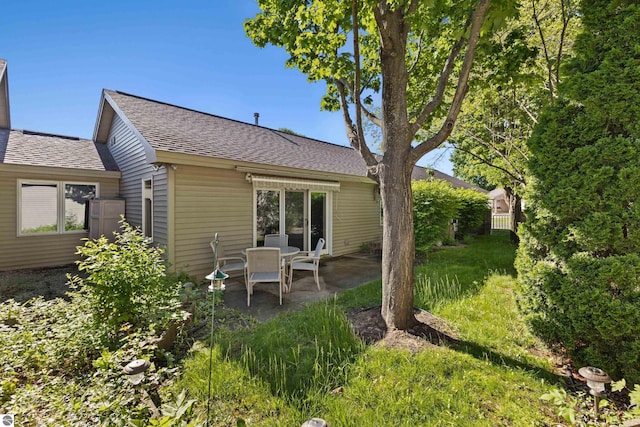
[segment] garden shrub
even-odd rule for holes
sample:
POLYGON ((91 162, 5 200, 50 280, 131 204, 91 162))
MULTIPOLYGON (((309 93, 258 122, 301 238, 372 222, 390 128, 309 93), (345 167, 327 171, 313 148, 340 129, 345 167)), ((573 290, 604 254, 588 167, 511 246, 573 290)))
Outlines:
POLYGON ((516 264, 521 285, 519 303, 529 323, 537 333, 552 343, 560 344, 568 351, 575 365, 592 365, 603 369, 615 378, 625 377, 636 384, 640 379, 640 236, 640 79, 640 50, 631 48, 640 45, 640 5, 635 1, 606 1, 584 0, 581 12, 584 29, 573 46, 576 56, 568 65, 569 74, 560 87, 561 99, 543 113, 529 142, 532 158, 530 165, 532 181, 527 198, 527 221, 521 228, 521 241, 516 264))
POLYGON ((451 220, 455 218, 459 207, 459 200, 455 195, 454 191, 450 184, 445 181, 431 179, 412 182, 414 227, 415 239, 415 246, 417 251, 426 251, 439 241, 445 241, 449 240, 448 232, 451 220))
POLYGON ((153 412, 148 399, 128 383, 122 367, 134 359, 142 358, 155 362, 147 372, 145 383, 138 386, 158 402, 157 389, 172 382, 176 371, 172 366, 174 356, 157 348, 158 334, 169 322, 183 318, 179 296, 181 274, 166 274, 161 250, 148 244, 141 232, 122 221, 122 233, 117 234, 114 244, 103 238, 87 242, 77 252, 85 257, 78 262, 79 270, 86 272, 86 277, 73 276, 70 281, 77 287, 63 299, 44 300, 40 297, 21 303, 10 300, 0 303, 0 334, 3 344, 0 349, 0 413, 12 413, 26 425, 99 425, 98 420, 104 425, 146 425, 153 412))
POLYGON ((453 188, 447 181, 436 179, 429 179, 412 182, 415 246, 418 251, 427 251, 438 242, 448 242, 453 238, 449 234, 451 220, 458 220, 458 230, 456 238, 462 239, 482 224, 486 217, 488 210, 488 199, 486 195, 470 189, 453 188))
POLYGON ((487 195, 471 189, 459 188, 455 190, 455 194, 458 199, 459 205, 456 216, 458 227, 456 234, 456 239, 461 240, 465 237, 472 234, 477 234, 477 231, 482 225, 487 218, 490 210, 488 197, 487 195))
POLYGON ((77 262, 79 271, 86 273, 86 277, 77 276, 71 277, 71 283, 80 289, 81 293, 87 298, 95 323, 106 325, 115 343, 122 334, 121 328, 126 327, 135 330, 147 330, 155 328, 157 332, 163 330, 172 322, 184 315, 179 309, 181 284, 167 279, 165 262, 162 256, 164 251, 160 248, 152 246, 138 229, 134 228, 123 220, 121 224, 121 232, 115 233, 115 242, 110 242, 103 236, 96 240, 87 240, 84 246, 78 248, 77 253, 84 258, 77 262))

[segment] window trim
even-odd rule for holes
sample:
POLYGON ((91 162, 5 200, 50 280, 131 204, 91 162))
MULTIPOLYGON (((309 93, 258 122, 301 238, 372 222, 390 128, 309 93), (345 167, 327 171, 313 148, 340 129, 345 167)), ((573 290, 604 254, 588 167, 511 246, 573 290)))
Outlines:
POLYGON ((92 182, 73 180, 58 180, 26 179, 18 179, 17 184, 17 237, 45 236, 88 233, 88 229, 78 230, 71 230, 67 231, 65 228, 65 185, 82 185, 95 187, 95 198, 99 198, 100 186, 98 182, 92 182), (23 233, 22 224, 22 187, 24 184, 33 185, 55 185, 56 189, 56 230, 49 232, 23 233))
POLYGON ((141 187, 141 211, 142 215, 141 228, 144 236, 152 242, 153 242, 154 238, 154 226, 155 228, 154 213, 155 209, 154 204, 154 180, 152 176, 148 178, 142 178, 141 187), (151 230, 150 231, 149 236, 147 236, 146 224, 147 224, 146 198, 150 199, 151 204, 150 221, 151 230), (150 188, 146 188, 146 183, 150 181, 150 188))

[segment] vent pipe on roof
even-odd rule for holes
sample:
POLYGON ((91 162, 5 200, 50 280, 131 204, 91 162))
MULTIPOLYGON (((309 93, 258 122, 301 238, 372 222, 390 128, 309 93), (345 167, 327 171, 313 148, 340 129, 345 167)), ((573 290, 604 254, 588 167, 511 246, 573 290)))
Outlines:
POLYGON ((255 125, 259 125, 259 118, 260 114, 257 112, 254 113, 255 125))

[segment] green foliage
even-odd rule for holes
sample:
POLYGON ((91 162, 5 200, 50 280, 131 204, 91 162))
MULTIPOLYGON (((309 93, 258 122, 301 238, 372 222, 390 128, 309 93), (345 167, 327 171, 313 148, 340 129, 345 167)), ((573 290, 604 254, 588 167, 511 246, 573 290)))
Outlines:
MULTIPOLYGON (((242 425, 243 420, 250 420, 255 425, 300 425, 304 420, 298 410, 287 404, 284 398, 272 395, 269 384, 259 378, 253 376, 246 370, 246 366, 231 357, 216 344, 212 350, 212 365, 209 360, 210 354, 209 349, 200 344, 196 344, 190 357, 185 361, 184 372, 174 388, 176 390, 187 390, 188 394, 196 400, 195 411, 205 414, 209 395, 209 374, 211 374, 211 410, 209 416, 209 425, 220 426, 242 425)), ((247 331, 237 331, 246 335, 247 331)))
POLYGON ((417 252, 426 252, 436 243, 440 241, 449 241, 454 237, 450 235, 450 224, 453 219, 458 219, 458 238, 463 238, 483 223, 488 212, 488 196, 469 189, 453 189, 450 184, 443 180, 430 179, 412 182, 415 243, 417 252))
MULTIPOLYGON (((10 299, 0 305, 0 332, 3 344, 0 348, 0 413, 13 413, 26 425, 131 425, 181 425, 185 414, 190 411, 190 402, 178 399, 179 406, 171 413, 159 413, 154 401, 161 401, 156 392, 159 386, 171 383, 176 370, 170 367, 174 356, 157 348, 158 332, 171 321, 182 318, 184 314, 179 308, 180 275, 166 275, 160 251, 148 245, 139 232, 123 222, 122 231, 111 244, 104 238, 88 242, 77 252, 87 257, 78 263, 80 271, 86 272, 86 277, 74 276, 71 281, 80 289, 67 293, 64 299, 45 300, 37 297, 20 304, 10 299), (136 389, 128 383, 122 367, 138 357, 156 362, 146 373, 146 380, 136 389)), ((164 410, 171 412, 170 404, 164 410)))
POLYGON ((21 383, 28 381, 30 372, 49 371, 56 374, 64 375, 87 367, 92 359, 99 353, 100 342, 91 326, 91 319, 86 302, 82 299, 69 301, 63 299, 45 300, 40 297, 28 301, 22 304, 9 300, 0 305, 0 328, 2 332, 3 344, 0 348, 0 359, 3 373, 21 383), (51 343, 55 338, 55 344, 51 343))
POLYGON ((122 328, 129 324, 134 330, 147 330, 154 327, 158 331, 164 330, 171 322, 179 319, 180 293, 180 283, 168 281, 162 249, 152 246, 139 230, 132 227, 123 220, 120 233, 115 233, 115 241, 111 243, 103 236, 95 241, 87 240, 84 246, 78 248, 77 253, 84 258, 77 262, 79 271, 87 273, 85 278, 78 275, 71 278, 71 283, 79 288, 81 293, 85 296, 96 324, 104 324, 113 336, 115 343, 123 332, 122 328))
POLYGON ((605 427, 622 425, 624 421, 640 418, 640 386, 636 384, 632 391, 627 387, 625 378, 611 383, 611 392, 607 392, 599 402, 597 417, 594 409, 595 403, 591 395, 583 391, 568 393, 565 389, 554 388, 540 397, 542 401, 552 404, 556 409, 557 414, 565 420, 569 425, 596 427, 605 427), (623 403, 629 401, 628 405, 623 403))
POLYGON ((40 233, 45 233, 56 232, 58 228, 57 229, 57 224, 52 224, 50 225, 44 225, 32 228, 25 229, 21 230, 21 233, 25 234, 40 233))
POLYGON ((526 142, 532 132, 542 108, 554 99, 557 86, 562 77, 560 64, 565 62, 572 52, 572 47, 581 21, 575 9, 577 3, 565 0, 532 0, 520 3, 519 14, 508 19, 505 26, 479 46, 468 95, 460 118, 454 131, 453 145, 456 149, 452 157, 455 174, 470 182, 477 182, 478 177, 484 178, 487 183, 512 190, 516 194, 523 194, 528 181, 527 162, 530 155, 526 142))
POLYGON ((348 367, 363 350, 362 343, 353 335, 350 324, 341 309, 332 301, 311 305, 303 311, 282 316, 266 324, 259 325, 251 337, 242 340, 242 360, 252 374, 260 377, 269 383, 272 391, 275 395, 286 397, 290 401, 299 401, 303 402, 307 393, 324 394, 339 386, 345 381, 348 367))
POLYGON ((624 376, 634 382, 640 382, 640 289, 637 285, 640 278, 640 213, 637 208, 640 197, 640 129, 638 125, 640 114, 640 50, 630 47, 640 45, 640 7, 633 1, 600 1, 586 0, 581 3, 584 29, 575 43, 575 58, 568 66, 569 76, 560 88, 562 98, 542 115, 529 144, 533 157, 529 168, 535 180, 528 197, 529 214, 523 230, 517 265, 521 286, 520 304, 530 325, 545 339, 565 346, 576 364, 598 366, 614 377, 624 376))
MULTIPOLYGON (((151 403, 127 382, 122 369, 129 362, 138 358, 168 361, 172 358, 165 354, 161 357, 155 345, 155 331, 149 331, 145 333, 131 332, 121 339, 121 346, 114 350, 105 349, 102 340, 105 331, 95 326, 87 299, 80 293, 70 293, 67 299, 45 300, 39 297, 20 304, 10 300, 0 305, 0 331, 4 343, 0 350, 0 412, 14 414, 26 425, 78 425, 95 424, 97 419, 106 425, 124 425, 131 420, 147 420, 153 416, 151 403)), ((169 384, 175 374, 175 369, 153 365, 146 373, 146 381, 140 386, 151 394, 160 384, 169 384)))
POLYGON ((459 208, 459 200, 455 195, 455 193, 450 184, 442 180, 422 180, 412 182, 414 228, 416 249, 419 251, 425 251, 429 249, 438 241, 445 241, 449 239, 449 227, 451 220, 455 218, 459 208))
POLYGON ((456 216, 458 227, 456 238, 460 240, 469 235, 477 231, 487 218, 490 212, 489 205, 489 201, 487 195, 474 190, 460 188, 455 190, 455 194, 458 199, 459 205, 456 216))
POLYGON ((432 310, 446 303, 460 298, 463 294, 462 286, 456 275, 451 280, 448 275, 440 279, 434 279, 429 275, 426 274, 416 275, 416 283, 414 289, 414 300, 416 305, 429 310, 432 310))

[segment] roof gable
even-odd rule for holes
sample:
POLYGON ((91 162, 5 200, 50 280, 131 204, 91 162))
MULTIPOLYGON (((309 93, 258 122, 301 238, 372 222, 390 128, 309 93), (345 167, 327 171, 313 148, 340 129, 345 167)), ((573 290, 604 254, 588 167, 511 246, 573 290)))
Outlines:
POLYGON ((86 139, 22 130, 16 130, 0 129, 0 164, 6 164, 77 169, 100 171, 118 171, 117 165, 111 156, 106 146, 86 139))
MULTIPOLYGON (((104 90, 104 94, 114 102, 117 111, 122 112, 153 150, 162 152, 186 154, 267 165, 322 172, 361 176, 366 176, 367 169, 360 155, 352 148, 320 141, 218 116, 111 90, 104 90)), ((109 119, 108 109, 103 101, 94 137, 97 141, 102 142, 101 137, 109 132, 105 130, 105 124, 109 119)))

